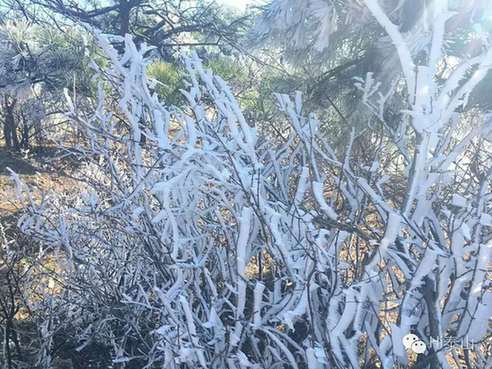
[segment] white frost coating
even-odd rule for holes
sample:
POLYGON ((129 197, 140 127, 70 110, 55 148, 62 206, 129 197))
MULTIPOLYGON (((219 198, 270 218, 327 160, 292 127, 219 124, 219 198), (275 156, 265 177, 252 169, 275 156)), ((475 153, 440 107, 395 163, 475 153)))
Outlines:
POLYGON ((289 363, 292 367, 294 369, 298 369, 298 366, 296 360, 294 356, 290 351, 282 342, 276 335, 276 333, 274 333, 268 330, 264 329, 263 331, 267 334, 285 355, 287 358, 289 363))
POLYGON ((435 75, 437 71, 437 67, 439 62, 442 57, 442 50, 445 31, 446 23, 448 19, 452 16, 452 13, 448 11, 448 0, 438 0, 433 2, 431 6, 432 16, 432 23, 433 29, 430 53, 429 60, 429 65, 432 69, 432 75, 435 75))
POLYGON ((377 0, 364 0, 364 2, 378 22, 383 27, 390 37, 397 50, 399 58, 405 77, 407 86, 407 90, 410 97, 414 96, 414 88, 415 72, 413 71, 414 63, 408 47, 403 37, 394 23, 392 23, 379 4, 377 0))
POLYGON ((241 369, 244 369, 252 367, 253 365, 248 359, 246 355, 241 351, 240 350, 237 354, 238 361, 241 369))
POLYGON ((296 319, 304 314, 305 314, 307 306, 308 301, 307 296, 307 288, 305 288, 299 301, 295 309, 284 313, 283 319, 286 325, 292 330, 294 330, 294 323, 296 319))
POLYGON ((492 294, 490 291, 486 291, 483 296, 481 301, 478 305, 477 309, 471 324, 467 338, 472 342, 477 342, 486 336, 488 330, 492 319, 492 294))
POLYGON ((265 288, 264 284, 260 282, 257 282, 255 286, 254 293, 254 320, 253 324, 255 328, 259 328, 261 325, 261 312, 262 306, 263 292, 265 288))
POLYGON ((297 113, 297 114, 301 114, 302 108, 302 95, 301 91, 296 91, 295 94, 295 109, 297 113))
MULTIPOLYGON (((181 303, 181 305, 184 311, 187 323, 188 331, 189 336, 194 346, 198 346, 198 338, 196 333, 196 329, 192 314, 191 309, 187 300, 182 294, 179 298, 181 303)), ((194 351, 197 357, 200 364, 203 368, 207 368, 205 358, 201 349, 195 347, 194 351)))
POLYGON ((244 278, 246 278, 244 274, 247 263, 248 254, 249 250, 248 245, 248 240, 250 231, 251 223, 251 217, 252 211, 250 207, 245 207, 242 211, 241 217, 239 219, 239 235, 237 243, 237 266, 238 274, 244 278))
POLYGON ((401 217, 399 214, 392 212, 388 216, 387 224, 384 237, 381 241, 380 246, 380 252, 384 255, 387 251, 390 244, 394 242, 400 230, 401 221, 401 217))
POLYGON ((302 170, 301 174, 299 178, 297 189, 295 196, 294 203, 296 206, 300 204, 303 200, 305 195, 308 176, 309 176, 309 171, 308 167, 304 166, 302 170))
POLYGON ((154 128, 159 148, 162 149, 167 149, 169 145, 168 135, 169 133, 169 115, 168 111, 164 112, 164 117, 160 110, 156 109, 153 111, 154 117, 154 128))
MULTIPOLYGON (((308 367, 308 369, 322 369, 325 367, 326 361, 322 359, 319 358, 320 353, 321 349, 319 348, 312 348, 310 347, 306 349, 306 356, 308 367)), ((324 357, 324 352, 322 352, 322 353, 324 357)))
POLYGON ((464 197, 457 194, 453 194, 452 196, 452 200, 451 202, 453 206, 465 208, 467 205, 467 201, 464 197))
MULTIPOLYGON (((251 216, 252 212, 251 208, 245 207, 242 211, 241 217, 239 219, 239 235, 237 243, 237 271, 238 275, 237 286, 237 296, 236 319, 241 319, 243 316, 246 303, 246 277, 244 273, 246 268, 248 253, 249 253, 248 242, 251 224, 251 216)), ((238 340, 239 338, 242 327, 241 323, 237 322, 235 333, 238 340)))
POLYGON ((486 213, 482 213, 480 217, 480 224, 484 226, 491 227, 492 227, 492 215, 486 213))
MULTIPOLYGON (((474 120, 462 121, 481 113, 464 106, 470 90, 488 67, 487 54, 470 59, 451 71, 445 69, 437 76, 424 58, 419 58, 419 69, 407 64, 403 69, 416 71, 417 92, 407 100, 401 89, 405 82, 398 73, 388 89, 371 74, 356 82, 370 111, 378 118, 377 125, 371 118, 361 135, 380 138, 383 144, 371 154, 371 160, 358 160, 357 131, 335 151, 316 117, 302 108, 301 96, 278 95, 279 104, 287 116, 273 117, 286 127, 283 140, 267 131, 250 128, 226 83, 205 69, 197 58, 186 60, 189 84, 183 109, 166 108, 149 92, 145 72, 145 47, 127 39, 123 56, 106 43, 110 70, 101 69, 101 86, 111 82, 116 92, 106 96, 100 87, 94 115, 75 117, 89 144, 83 148, 81 173, 90 177, 84 192, 95 194, 83 197, 77 192, 65 198, 51 195, 39 201, 27 193, 28 213, 19 219, 19 227, 54 251, 64 245, 74 266, 66 276, 66 284, 86 280, 95 296, 101 291, 120 297, 128 320, 110 310, 94 314, 93 324, 113 333, 107 319, 117 319, 129 334, 147 336, 146 342, 135 342, 143 367, 204 367, 212 369, 267 368, 278 366, 343 369, 376 366, 387 369, 408 364, 401 338, 410 331, 421 334, 453 332, 482 336, 490 305, 487 275, 491 249, 486 244, 490 223, 490 174, 471 179, 470 169, 482 171, 483 165, 473 167, 478 135, 488 133, 474 120), (136 185, 135 153, 141 147, 143 180, 136 185), (306 318, 310 327, 303 338, 289 330, 306 318), (392 122, 385 122, 387 110, 403 106, 409 111, 392 111, 392 122), (144 146, 133 141, 140 133, 149 139, 144 146), (118 117, 105 110, 110 106, 121 106, 118 117), (455 139, 461 124, 474 126, 455 139), (330 175, 329 196, 321 178, 330 175), (329 342, 331 346, 325 361, 321 347, 329 342), (479 69, 468 84, 468 73, 479 69), (127 133, 122 144, 120 130, 127 133), (290 332, 279 329, 283 322, 290 332), (172 133, 166 130, 172 120, 172 133), (436 320, 431 328, 429 316, 436 320)), ((446 16, 445 0, 430 3, 413 34, 401 35, 412 47, 431 51, 430 59, 443 60, 448 49, 442 45, 442 15, 446 16), (429 21, 425 34, 418 28, 429 21), (432 36, 434 19, 437 33, 432 36)), ((59 296, 51 296, 61 309, 67 304, 73 321, 78 321, 77 310, 86 308, 85 301, 68 290, 59 296)), ((114 358, 131 360, 126 340, 114 337, 114 358)), ((382 0, 368 2, 383 23, 400 16, 396 12, 380 18, 382 0)), ((287 8, 310 0, 273 0, 287 8)), ((446 369, 444 355, 437 353, 439 362, 446 369)), ((479 359, 487 359, 477 349, 472 353, 479 359)), ((389 23, 390 32, 399 31, 389 23)))
POLYGON ((337 220, 337 215, 333 208, 329 206, 325 200, 323 192, 324 185, 320 182, 312 182, 313 192, 315 198, 321 209, 327 216, 333 220, 337 220))
POLYGON ((464 238, 468 240, 471 240, 472 238, 471 231, 469 225, 465 223, 463 223, 461 227, 461 232, 464 238))

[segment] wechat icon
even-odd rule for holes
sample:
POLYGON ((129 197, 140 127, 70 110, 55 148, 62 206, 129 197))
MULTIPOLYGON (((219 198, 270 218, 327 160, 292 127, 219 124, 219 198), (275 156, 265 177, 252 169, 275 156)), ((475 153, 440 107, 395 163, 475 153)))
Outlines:
POLYGON ((426 350, 426 344, 422 341, 421 341, 417 335, 413 334, 408 334, 403 337, 403 344, 406 349, 417 354, 423 354, 426 350))

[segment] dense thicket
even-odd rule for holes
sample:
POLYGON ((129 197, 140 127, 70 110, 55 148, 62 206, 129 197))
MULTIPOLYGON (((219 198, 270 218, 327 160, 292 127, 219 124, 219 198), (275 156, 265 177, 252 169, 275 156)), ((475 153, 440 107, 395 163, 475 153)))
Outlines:
MULTIPOLYGON (((287 64, 256 75, 272 77, 265 84, 238 70, 244 58, 210 58, 210 48, 189 53, 164 65, 152 42, 126 31, 108 35, 97 8, 70 10, 64 2, 38 1, 38 6, 55 9, 61 19, 82 21, 85 44, 94 44, 88 92, 80 94, 76 83, 65 86, 62 106, 66 129, 76 131, 78 139, 63 139, 64 152, 74 159, 69 192, 47 191, 41 196, 12 171, 23 210, 16 227, 25 236, 14 243, 2 230, 0 319, 5 327, 0 335, 4 343, 0 358, 5 368, 205 368, 224 369, 269 368, 309 369, 384 368, 489 368, 492 364, 490 319, 492 315, 491 265, 492 189, 491 149, 492 125, 487 103, 473 95, 489 78, 492 60, 486 10, 479 2, 433 0, 411 8, 408 1, 284 1, 274 1, 261 12, 248 38, 262 32, 270 55, 285 55, 287 64), (330 77, 317 86, 327 89, 341 70, 346 76, 329 95, 329 105, 297 91, 286 94, 273 90, 303 79, 301 46, 309 66, 313 60, 330 77), (272 88, 275 104, 268 101, 262 90, 272 88), (213 68, 232 75, 227 83, 213 68), (375 61, 385 61, 378 70, 370 71, 375 61), (278 44, 279 34, 290 37, 278 44)), ((256 71, 266 53, 254 53, 256 71)))

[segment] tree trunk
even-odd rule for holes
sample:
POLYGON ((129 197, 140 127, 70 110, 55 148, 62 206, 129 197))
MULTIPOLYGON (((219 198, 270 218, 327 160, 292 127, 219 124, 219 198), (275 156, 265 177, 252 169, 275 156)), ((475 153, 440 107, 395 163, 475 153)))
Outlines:
POLYGON ((16 99, 11 99, 11 103, 9 103, 9 97, 5 95, 4 102, 4 116, 5 114, 4 131, 5 143, 7 148, 16 150, 16 151, 20 149, 20 146, 16 130, 16 123, 15 119, 14 110, 16 102, 16 99))
POLYGON ((21 147, 24 149, 28 149, 29 147, 29 134, 30 130, 29 123, 27 119, 23 113, 21 113, 22 119, 22 130, 21 143, 21 147))

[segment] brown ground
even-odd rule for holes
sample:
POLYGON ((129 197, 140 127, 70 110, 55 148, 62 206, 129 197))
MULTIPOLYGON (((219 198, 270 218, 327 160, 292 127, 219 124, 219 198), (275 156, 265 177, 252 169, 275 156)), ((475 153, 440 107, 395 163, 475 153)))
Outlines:
POLYGON ((52 148, 35 149, 27 153, 18 153, 7 150, 5 147, 0 147, 0 221, 12 221, 21 210, 24 205, 20 202, 17 196, 14 182, 11 177, 9 169, 18 174, 22 181, 31 187, 35 193, 39 193, 52 190, 58 190, 66 189, 69 179, 63 175, 62 163, 58 158, 56 149, 52 148))

